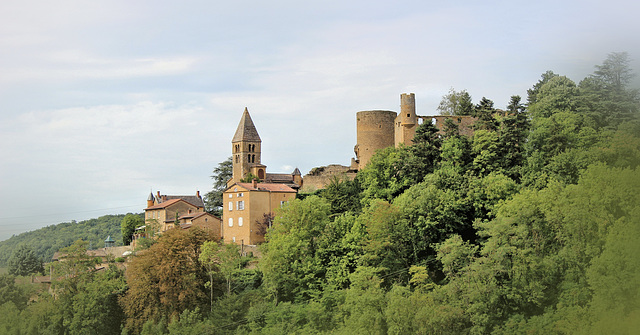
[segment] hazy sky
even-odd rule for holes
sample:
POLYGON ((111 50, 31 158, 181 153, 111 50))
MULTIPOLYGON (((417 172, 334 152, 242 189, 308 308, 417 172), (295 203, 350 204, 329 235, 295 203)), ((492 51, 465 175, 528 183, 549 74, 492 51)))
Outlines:
POLYGON ((526 97, 526 92, 547 69, 578 81, 589 74, 613 51, 628 51, 632 59, 640 59, 638 5, 630 1, 315 1, 215 1, 25 0, 0 3, 0 238, 60 222, 143 210, 150 190, 171 194, 192 194, 211 190, 211 170, 230 155, 230 141, 243 111, 247 106, 263 142, 263 162, 270 172, 291 172, 296 166, 305 174, 313 167, 336 163, 348 165, 356 142, 355 112, 379 108, 398 111, 401 93, 415 92, 418 115, 432 115, 448 88, 467 89, 476 102, 485 95, 499 108, 505 107, 511 94, 526 97))

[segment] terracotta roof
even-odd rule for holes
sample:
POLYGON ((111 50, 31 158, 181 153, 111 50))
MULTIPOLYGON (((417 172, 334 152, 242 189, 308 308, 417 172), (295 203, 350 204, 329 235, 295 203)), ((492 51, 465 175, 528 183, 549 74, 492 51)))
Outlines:
POLYGON ((204 203, 201 197, 200 197, 193 195, 165 195, 166 199, 165 201, 176 199, 180 199, 185 201, 197 207, 205 208, 204 207, 204 203))
POLYGON ((206 212, 198 212, 200 213, 195 213, 197 214, 193 216, 193 219, 195 219, 207 214, 212 215, 206 212))
POLYGON ((147 208, 144 210, 149 210, 166 208, 167 207, 180 201, 185 201, 181 199, 171 199, 147 208))
POLYGON ((239 124, 235 134, 232 140, 232 143, 243 141, 261 142, 260 138, 253 122, 250 116, 247 108, 245 108, 239 124))
MULTIPOLYGON (((186 214, 179 217, 179 219, 189 219, 194 217, 196 215, 194 214, 198 214, 200 213, 188 213, 190 214, 186 214)), ((174 221, 176 220, 171 220, 174 221)))
POLYGON ((292 183, 293 181, 293 175, 289 174, 285 174, 267 173, 265 178, 265 182, 270 183, 292 183))
POLYGON ((281 192, 287 192, 296 193, 296 190, 284 184, 268 183, 258 183, 256 188, 254 188, 252 183, 236 183, 240 186, 245 188, 250 191, 258 191, 281 192))

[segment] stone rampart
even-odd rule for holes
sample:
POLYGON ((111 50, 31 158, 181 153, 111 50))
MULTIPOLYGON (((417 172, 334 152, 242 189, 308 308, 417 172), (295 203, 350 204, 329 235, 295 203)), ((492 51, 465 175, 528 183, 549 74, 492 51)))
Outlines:
POLYGON ((315 191, 326 187, 330 183, 333 178, 354 180, 356 173, 350 167, 334 164, 326 166, 313 168, 303 179, 304 183, 301 191, 306 193, 315 191))

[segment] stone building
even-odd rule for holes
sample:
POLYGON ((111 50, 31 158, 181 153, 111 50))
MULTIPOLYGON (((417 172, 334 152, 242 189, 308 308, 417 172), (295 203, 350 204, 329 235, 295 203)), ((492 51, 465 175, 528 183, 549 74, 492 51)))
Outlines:
POLYGON ((355 157, 351 163, 350 170, 360 170, 365 167, 377 150, 383 149, 392 146, 411 145, 417 128, 421 124, 425 122, 431 122, 442 132, 446 119, 450 118, 458 125, 460 134, 467 136, 473 135, 472 125, 477 119, 470 116, 420 116, 416 114, 415 93, 402 93, 401 97, 400 114, 393 111, 381 110, 361 111, 356 113, 357 143, 354 148, 355 157))
POLYGON ((303 179, 300 172, 297 168, 290 174, 274 173, 266 173, 266 165, 261 163, 261 139, 246 107, 232 141, 232 148, 233 176, 227 183, 227 187, 223 193, 223 207, 222 234, 225 242, 249 245, 253 245, 264 241, 264 233, 260 223, 266 215, 272 215, 276 208, 280 207, 286 202, 295 198, 297 191, 303 184, 303 179))
POLYGON ((218 237, 218 238, 222 236, 222 220, 212 214, 205 212, 198 212, 194 213, 185 214, 179 217, 180 228, 184 229, 188 229, 192 227, 198 227, 213 234, 213 235, 218 237))
POLYGON ((273 214, 276 209, 281 207, 287 202, 294 199, 297 193, 296 190, 284 184, 264 183, 259 183, 255 180, 251 183, 235 183, 224 191, 223 197, 223 201, 225 205, 223 211, 223 229, 225 242, 232 243, 254 245, 264 241, 264 234, 268 224, 265 220, 265 215, 269 216, 273 214))
POLYGON ((204 213, 204 202, 198 190, 194 196, 184 195, 161 195, 158 190, 156 197, 151 192, 147 200, 147 208, 145 208, 145 225, 156 225, 158 232, 163 232, 169 229, 174 228, 180 224, 181 217, 193 215, 200 213, 204 213))

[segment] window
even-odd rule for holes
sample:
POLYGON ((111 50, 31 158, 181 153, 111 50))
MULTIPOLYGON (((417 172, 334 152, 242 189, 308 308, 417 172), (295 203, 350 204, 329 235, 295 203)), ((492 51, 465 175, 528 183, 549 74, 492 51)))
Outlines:
POLYGON ((287 201, 280 201, 280 207, 283 207, 286 202, 287 201))
POLYGON ((237 210, 244 210, 244 201, 238 201, 237 204, 237 210))
POLYGON ((232 237, 232 240, 235 244, 236 241, 236 237, 232 237))
POLYGON ((233 203, 234 202, 230 201, 228 206, 228 210, 231 211, 233 210, 233 203))
POLYGON ((238 193, 237 197, 243 197, 243 193, 238 193))
POLYGON ((228 223, 229 227, 233 227, 233 218, 229 218, 228 221, 228 223))
POLYGON ((229 198, 232 198, 234 196, 231 194, 229 194, 229 198))
POLYGON ((239 218, 238 219, 238 226, 242 226, 243 224, 243 218, 241 217, 239 218))

